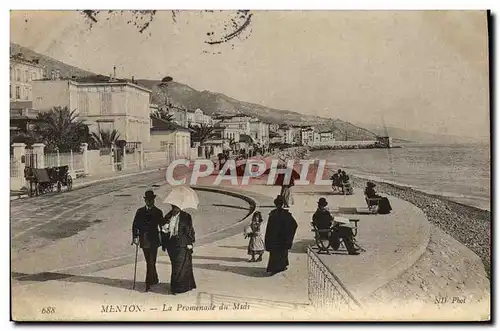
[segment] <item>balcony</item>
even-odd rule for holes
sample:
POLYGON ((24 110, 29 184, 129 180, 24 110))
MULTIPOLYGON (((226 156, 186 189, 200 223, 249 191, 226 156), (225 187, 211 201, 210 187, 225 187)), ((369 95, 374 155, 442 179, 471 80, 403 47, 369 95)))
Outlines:
POLYGON ((25 108, 21 109, 10 109, 10 118, 13 119, 36 119, 38 115, 38 110, 28 108, 25 108))

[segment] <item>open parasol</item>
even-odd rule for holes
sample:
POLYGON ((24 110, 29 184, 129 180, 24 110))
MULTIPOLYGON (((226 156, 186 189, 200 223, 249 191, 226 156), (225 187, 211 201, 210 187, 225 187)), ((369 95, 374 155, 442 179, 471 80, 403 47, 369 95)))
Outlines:
POLYGON ((195 191, 191 188, 187 186, 183 185, 184 186, 175 186, 172 190, 162 202, 179 207, 181 210, 190 209, 197 209, 199 204, 199 199, 195 191))

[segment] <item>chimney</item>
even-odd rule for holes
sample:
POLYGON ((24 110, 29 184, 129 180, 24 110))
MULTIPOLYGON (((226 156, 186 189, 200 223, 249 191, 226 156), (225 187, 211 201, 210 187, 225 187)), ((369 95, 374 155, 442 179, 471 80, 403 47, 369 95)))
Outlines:
POLYGON ((133 75, 132 78, 132 83, 135 84, 135 79, 133 75))
POLYGON ((116 66, 113 66, 113 79, 116 79, 116 66))

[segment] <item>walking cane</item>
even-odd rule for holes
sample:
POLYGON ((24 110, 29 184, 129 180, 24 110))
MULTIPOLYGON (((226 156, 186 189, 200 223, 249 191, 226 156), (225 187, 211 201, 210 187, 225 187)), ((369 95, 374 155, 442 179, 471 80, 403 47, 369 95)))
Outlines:
MULTIPOLYGON (((134 269, 133 286, 133 290, 135 290, 136 278, 137 263, 138 253, 138 249, 139 245, 137 243, 136 245, 135 260, 134 269)), ((135 244, 132 241, 131 245, 135 244)))

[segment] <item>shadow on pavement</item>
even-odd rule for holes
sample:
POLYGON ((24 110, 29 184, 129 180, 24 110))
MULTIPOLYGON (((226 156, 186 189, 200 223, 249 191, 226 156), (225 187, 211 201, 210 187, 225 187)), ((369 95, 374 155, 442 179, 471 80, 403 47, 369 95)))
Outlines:
MULTIPOLYGON (((261 266, 254 264, 254 266, 235 266, 223 265, 215 263, 201 264, 197 264, 193 263, 193 267, 203 269, 215 271, 228 272, 245 276, 252 277, 268 277, 265 264, 261 266)), ((166 262, 160 261, 158 262, 162 264, 166 264, 166 262)))
POLYGON ((234 205, 223 204, 212 204, 212 206, 221 207, 231 208, 236 209, 245 210, 247 211, 251 209, 247 207, 236 206, 234 205))
POLYGON ((193 261, 194 259, 207 260, 217 260, 229 262, 244 262, 248 260, 244 258, 234 257, 229 257, 211 256, 203 256, 193 255, 193 261))
POLYGON ((315 244, 315 240, 313 239, 302 239, 302 240, 295 242, 294 242, 290 252, 295 253, 306 253, 307 246, 310 246, 315 244))
POLYGON ((248 250, 248 245, 242 246, 238 246, 224 245, 220 245, 222 246, 217 246, 223 248, 237 249, 248 250))
MULTIPOLYGON (((144 282, 140 281, 136 281, 135 291, 133 288, 133 280, 129 279, 121 279, 102 277, 94 276, 76 275, 60 273, 44 272, 35 274, 31 274, 12 272, 11 274, 14 279, 18 281, 25 282, 63 281, 74 283, 90 283, 119 288, 128 290, 141 292, 144 291, 144 282)), ((169 294, 169 283, 161 283, 152 287, 150 291, 155 293, 164 294, 169 294)))

